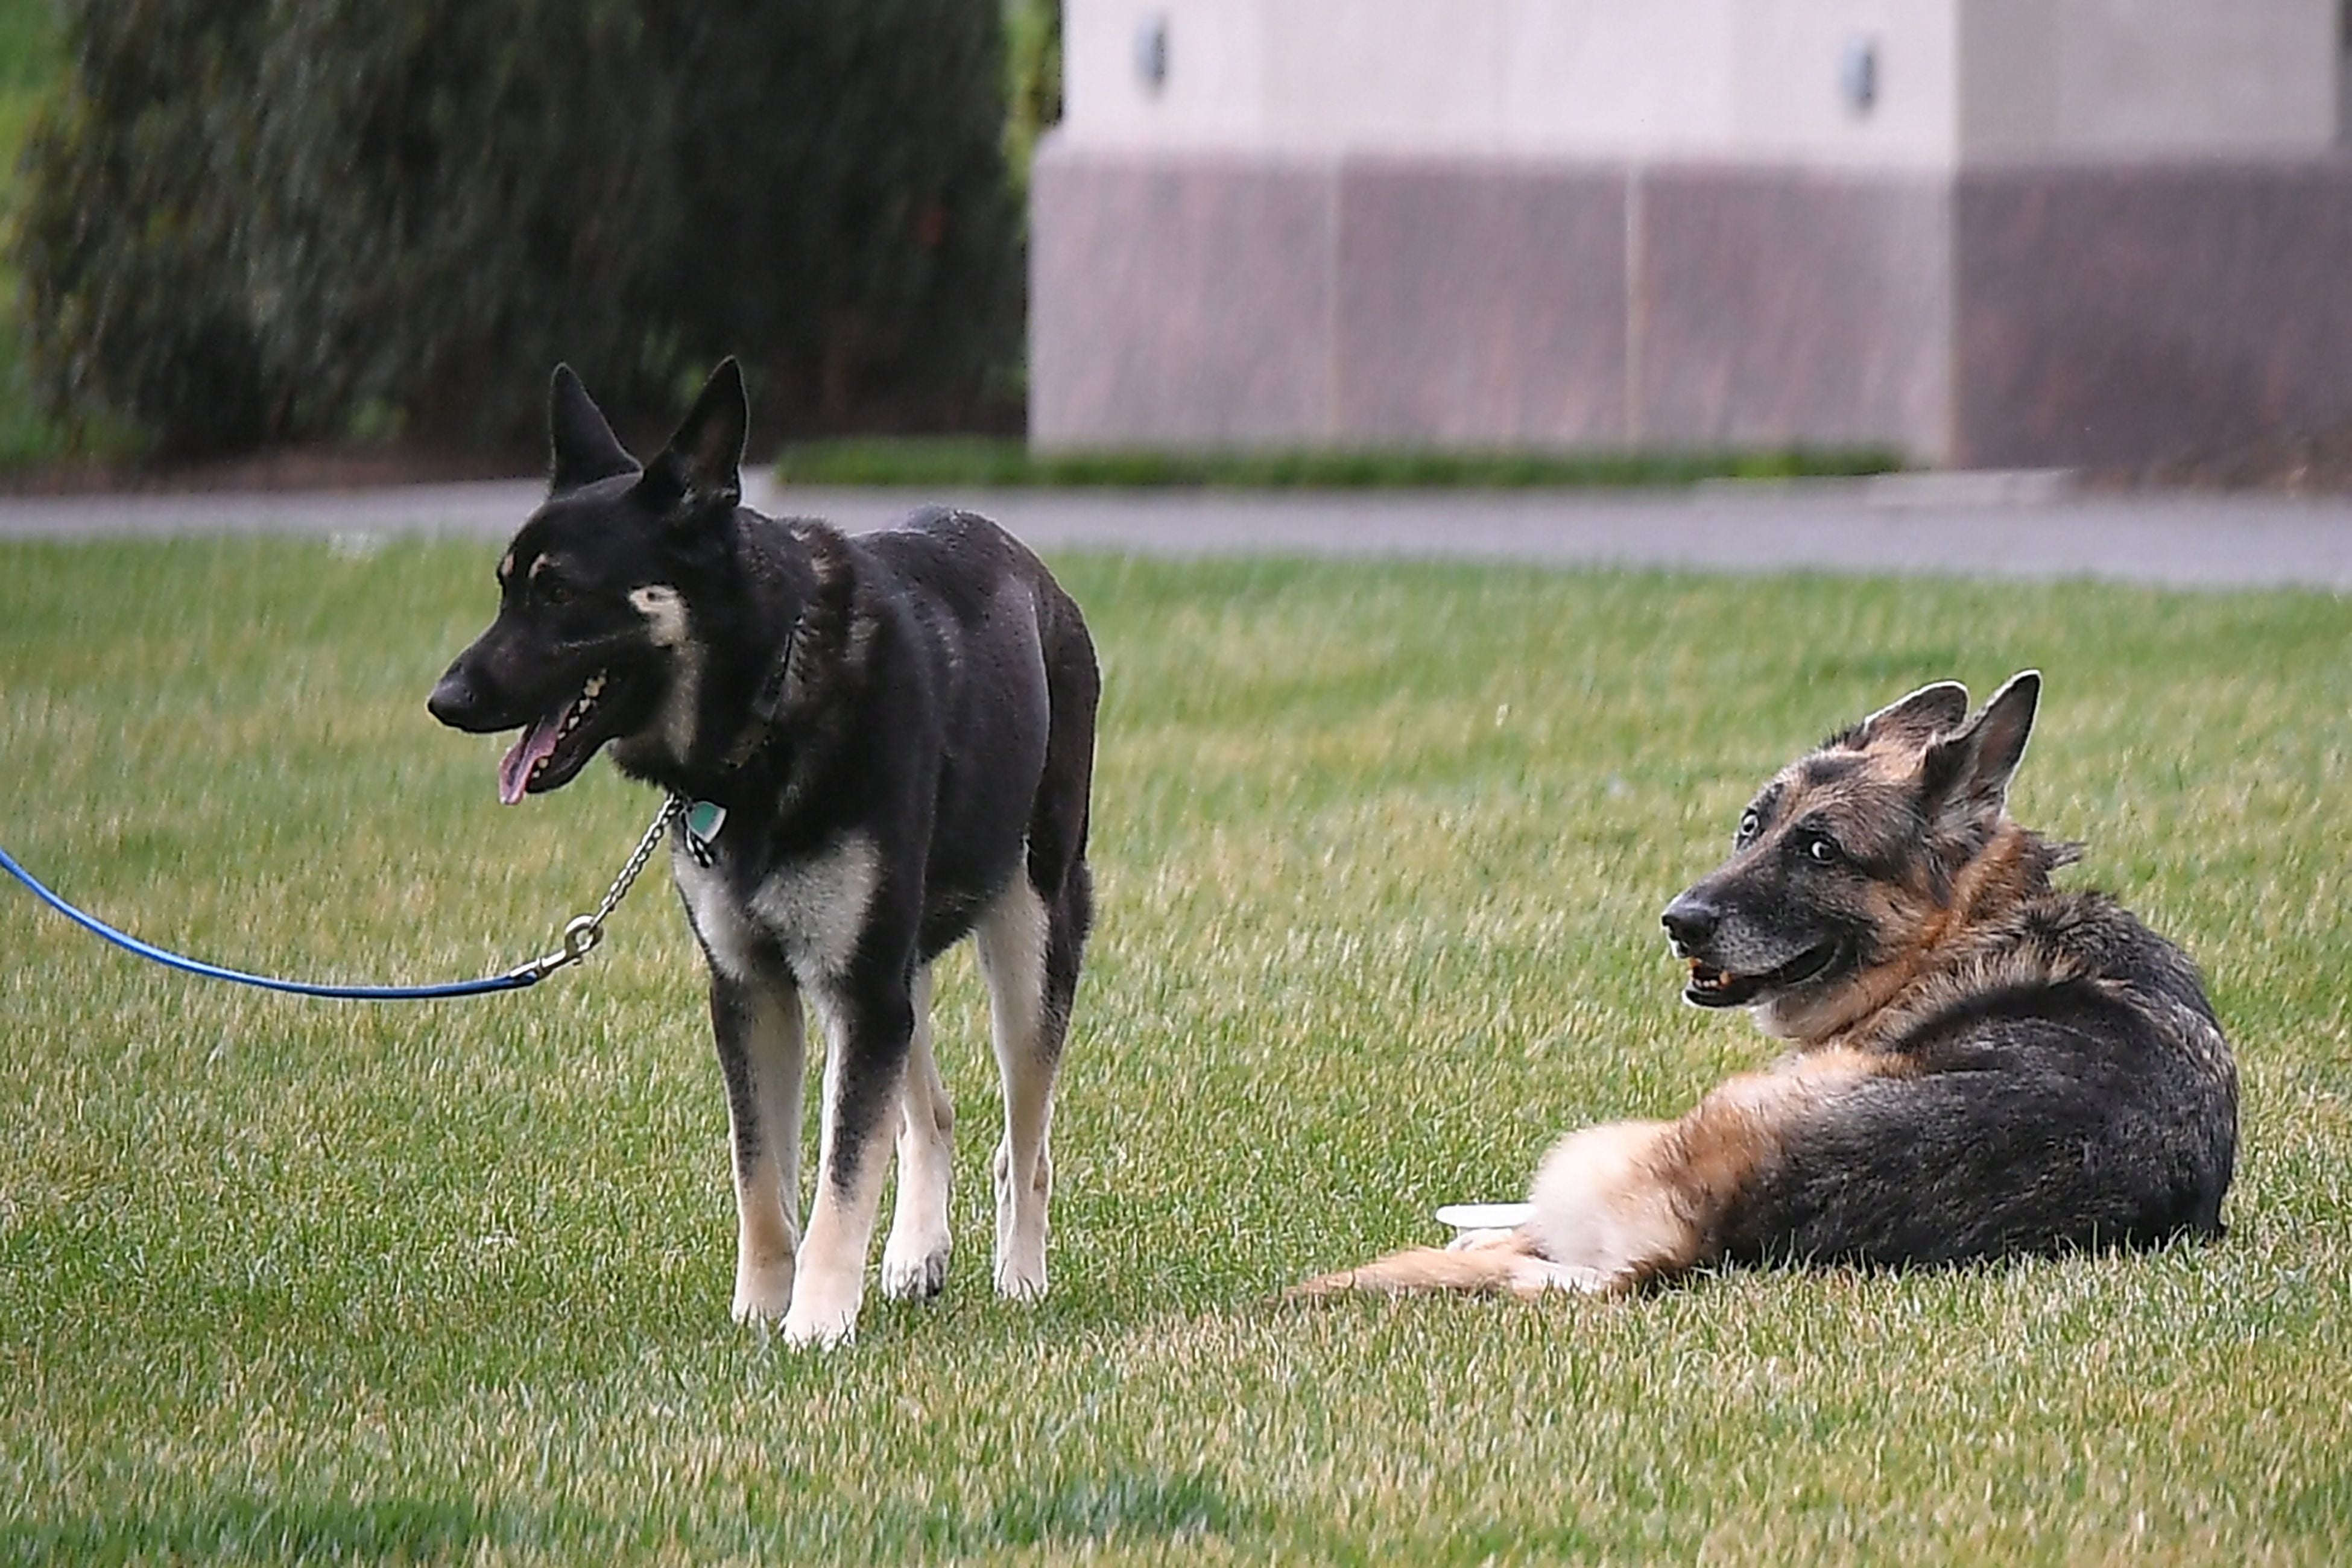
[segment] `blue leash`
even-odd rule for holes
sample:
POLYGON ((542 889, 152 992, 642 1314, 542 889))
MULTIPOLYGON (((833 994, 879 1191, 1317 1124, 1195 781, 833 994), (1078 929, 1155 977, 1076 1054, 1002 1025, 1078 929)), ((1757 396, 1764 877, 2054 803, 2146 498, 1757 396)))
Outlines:
POLYGON ((533 985, 557 970, 584 959, 601 941, 603 924, 618 905, 687 802, 670 796, 593 914, 577 916, 564 926, 562 948, 499 974, 466 982, 409 986, 337 985, 290 981, 250 973, 179 955, 136 939, 72 906, 32 876, 1 847, 0 865, 53 910, 95 935, 134 954, 181 973, 285 993, 316 997, 366 1000, 416 1000, 465 997, 520 989, 533 985))

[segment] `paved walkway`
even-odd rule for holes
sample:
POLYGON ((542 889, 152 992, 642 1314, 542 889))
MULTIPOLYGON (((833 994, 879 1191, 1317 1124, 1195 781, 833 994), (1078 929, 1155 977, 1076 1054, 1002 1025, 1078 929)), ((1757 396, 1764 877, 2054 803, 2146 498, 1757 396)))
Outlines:
MULTIPOLYGON (((855 530, 883 526, 922 500, 951 500, 988 513, 1040 549, 1094 549, 1172 556, 1269 553, 1612 565, 1712 571, 1952 574, 2028 579, 2089 577, 2198 588, 2297 585, 2352 593, 2352 498, 2305 500, 2263 496, 2083 494, 2045 474, 1896 475, 1876 479, 1701 485, 1695 489, 1628 491, 1294 492, 1018 490, 942 493, 751 487, 751 501, 763 510, 827 517, 855 530)), ((339 492, 215 493, 0 500, 0 539, 148 536, 203 532, 446 533, 499 539, 513 530, 541 497, 536 482, 501 481, 339 492)))

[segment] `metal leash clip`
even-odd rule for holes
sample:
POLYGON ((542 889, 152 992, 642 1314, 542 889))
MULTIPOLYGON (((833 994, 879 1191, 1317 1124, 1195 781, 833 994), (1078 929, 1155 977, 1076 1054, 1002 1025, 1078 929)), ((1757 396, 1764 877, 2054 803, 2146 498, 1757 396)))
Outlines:
POLYGON ((603 924, 624 898, 670 827, 687 809, 689 803, 682 796, 670 795, 615 879, 596 911, 573 917, 562 930, 562 947, 509 972, 507 977, 520 984, 534 984, 556 971, 584 960, 600 943, 603 924))
POLYGON ((517 976, 528 975, 535 983, 560 969, 581 961, 595 949, 601 941, 602 930, 599 916, 582 914, 568 921, 562 931, 562 946, 536 960, 524 963, 510 973, 517 976))

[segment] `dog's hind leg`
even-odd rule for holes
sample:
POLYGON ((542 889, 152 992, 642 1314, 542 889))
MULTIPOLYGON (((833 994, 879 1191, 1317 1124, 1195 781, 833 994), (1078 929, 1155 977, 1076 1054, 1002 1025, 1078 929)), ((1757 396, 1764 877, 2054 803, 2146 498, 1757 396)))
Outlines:
POLYGON ((1591 1293, 1612 1289, 1612 1282, 1592 1270, 1559 1264, 1542 1257, 1524 1232, 1512 1232, 1461 1248, 1407 1248, 1357 1268, 1308 1279, 1286 1293, 1291 1299, 1314 1300, 1351 1292, 1412 1294, 1442 1291, 1505 1294, 1529 1300, 1551 1291, 1591 1293))
POLYGON ((1000 1294, 1017 1299, 1041 1298, 1047 1289, 1046 1255, 1052 1177, 1050 1138, 1054 1085, 1075 982, 1075 958, 1067 985, 1055 985, 1050 961, 1056 938, 1054 915, 1025 877, 1018 877, 983 915, 977 930, 978 956, 990 995, 992 1037, 1003 1083, 1004 1131, 992 1164, 996 1212, 994 1279, 1000 1294))
POLYGON ((1559 1141, 1545 1157, 1531 1189, 1529 1219, 1513 1230, 1453 1248, 1415 1248, 1390 1255, 1360 1268, 1319 1277, 1293 1289, 1293 1297, 1318 1298, 1354 1289, 1402 1293, 1447 1290, 1505 1293, 1528 1299, 1551 1290, 1612 1294, 1635 1289, 1653 1278, 1686 1268, 1698 1254, 1703 1237, 1689 1215, 1706 1197, 1692 1192, 1726 1172, 1720 1161, 1696 1167, 1682 1123, 1627 1121, 1584 1129, 1559 1141))
POLYGON ((930 975, 928 966, 919 972, 911 995, 914 1015, 908 1056, 901 1087, 896 1200, 893 1221, 883 1256, 881 1283, 885 1295, 897 1300, 929 1300, 940 1294, 947 1279, 951 1247, 949 1209, 954 1110, 933 1058, 930 1021, 930 975))
POLYGON ((785 1313, 793 1292, 797 1246, 798 1158, 804 1058, 803 1026, 798 992, 787 984, 734 979, 713 972, 709 1006, 727 1092, 738 1226, 737 1272, 731 1310, 737 1321, 776 1319, 785 1313))
POLYGON ((1528 1193, 1532 1214, 1520 1231, 1543 1258, 1597 1281, 1599 1289, 1623 1289, 1687 1268, 1699 1258, 1706 1238, 1693 1216, 1718 1201, 1707 1182, 1729 1188, 1746 1168, 1710 1158, 1704 1165, 1695 1162, 1685 1122, 1628 1121, 1589 1127, 1563 1137, 1546 1153, 1528 1193))
POLYGON ((1099 675, 1092 647, 1076 606, 1055 590, 1045 597, 1041 628, 1050 712, 1047 747, 1029 823, 1024 868, 982 917, 976 931, 977 953, 991 998, 992 1032, 1004 1089, 1004 1131, 992 1167, 996 1208, 994 1279, 1001 1295, 1022 1300, 1042 1297, 1047 1289, 1046 1256, 1053 1178, 1050 1135, 1055 1082, 1070 1022, 1092 908, 1091 880, 1086 858, 1099 675))

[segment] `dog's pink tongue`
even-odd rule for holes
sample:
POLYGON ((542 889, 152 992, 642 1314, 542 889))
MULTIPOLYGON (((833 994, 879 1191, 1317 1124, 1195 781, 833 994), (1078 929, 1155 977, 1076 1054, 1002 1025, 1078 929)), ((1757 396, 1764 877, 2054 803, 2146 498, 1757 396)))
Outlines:
POLYGON ((557 742, 559 719, 551 715, 532 722, 501 760, 499 772, 499 791, 501 803, 511 806, 522 800, 531 769, 551 752, 557 742))

